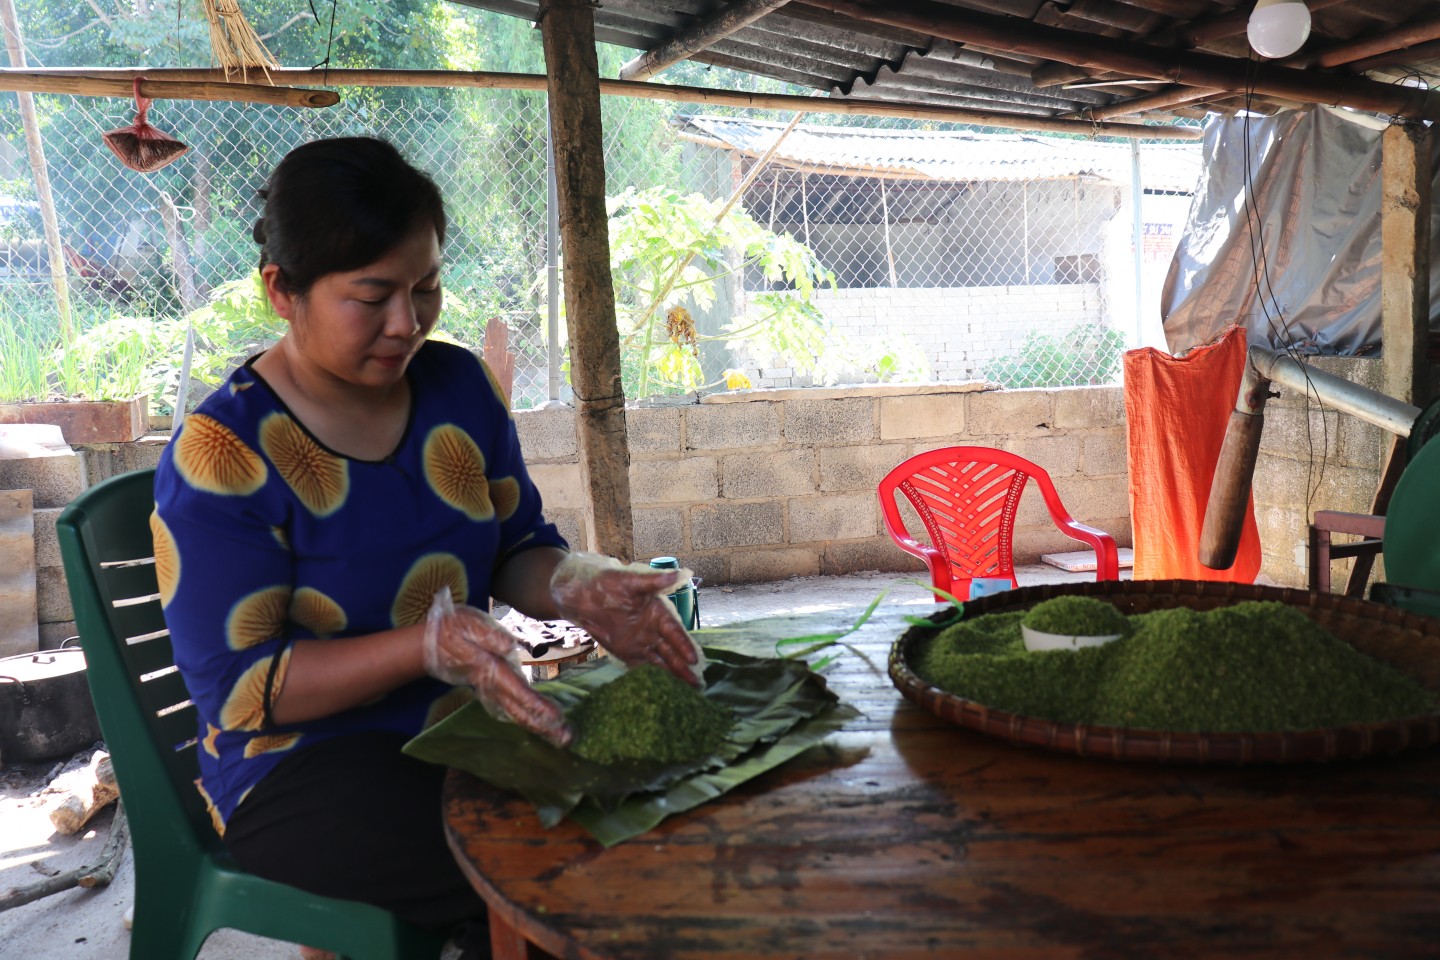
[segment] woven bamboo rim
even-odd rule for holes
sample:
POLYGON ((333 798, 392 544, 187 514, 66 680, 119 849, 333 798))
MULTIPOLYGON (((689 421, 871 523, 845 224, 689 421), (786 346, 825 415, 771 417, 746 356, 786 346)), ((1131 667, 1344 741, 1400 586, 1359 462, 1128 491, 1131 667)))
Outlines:
MULTIPOLYGON (((915 644, 938 631, 936 626, 914 626, 892 645, 888 671, 899 692, 921 707, 961 727, 1017 743, 1084 756, 1122 760, 1225 764, 1322 762, 1396 753, 1440 743, 1440 710, 1402 720, 1313 730, 1257 733, 1190 733, 1055 722, 996 710, 927 684, 910 670, 908 657, 915 644)), ((1128 615, 1174 607, 1205 610, 1246 600, 1278 601, 1299 608, 1321 626, 1364 653, 1394 665, 1432 691, 1440 692, 1440 619, 1423 617, 1392 607, 1348 597, 1267 586, 1199 581, 1114 581, 1027 587, 966 602, 966 616, 1022 609, 1052 597, 1078 594, 1106 599, 1128 615)))

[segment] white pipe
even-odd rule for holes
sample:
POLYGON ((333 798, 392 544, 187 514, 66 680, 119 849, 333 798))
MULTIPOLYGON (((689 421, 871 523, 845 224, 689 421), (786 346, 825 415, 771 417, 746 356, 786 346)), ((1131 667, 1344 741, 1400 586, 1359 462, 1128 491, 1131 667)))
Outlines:
POLYGON ((1291 389, 1314 394, 1322 403, 1401 437, 1408 437, 1415 422, 1421 412, 1420 408, 1395 399, 1335 375, 1302 364, 1289 355, 1276 353, 1254 344, 1248 351, 1249 368, 1246 375, 1246 383, 1242 383, 1240 403, 1244 404, 1249 381, 1253 378, 1274 382, 1291 389))

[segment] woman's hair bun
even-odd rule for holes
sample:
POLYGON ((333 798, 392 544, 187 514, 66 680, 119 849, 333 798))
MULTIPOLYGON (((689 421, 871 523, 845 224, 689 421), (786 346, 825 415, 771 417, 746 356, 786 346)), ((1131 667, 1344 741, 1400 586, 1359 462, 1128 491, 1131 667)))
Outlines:
POLYGON ((262 217, 256 221, 252 229, 252 238, 258 244, 263 246, 267 242, 267 238, 264 218, 262 217))

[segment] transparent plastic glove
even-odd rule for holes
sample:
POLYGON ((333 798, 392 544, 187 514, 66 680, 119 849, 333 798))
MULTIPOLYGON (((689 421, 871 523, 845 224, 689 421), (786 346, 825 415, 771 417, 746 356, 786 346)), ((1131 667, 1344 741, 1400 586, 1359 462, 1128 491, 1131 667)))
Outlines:
POLYGON ((424 636, 424 659, 427 674, 448 683, 471 685, 479 702, 493 716, 509 720, 559 746, 567 745, 572 735, 559 706, 531 688, 521 669, 516 638, 490 615, 474 607, 454 604, 448 585, 436 593, 427 615, 424 636))
POLYGON ((704 667, 700 651, 665 595, 690 582, 691 570, 657 570, 638 563, 623 565, 616 559, 592 553, 576 552, 568 554, 552 575, 550 592, 563 618, 582 627, 611 654, 627 665, 654 663, 695 686, 700 686, 704 667))

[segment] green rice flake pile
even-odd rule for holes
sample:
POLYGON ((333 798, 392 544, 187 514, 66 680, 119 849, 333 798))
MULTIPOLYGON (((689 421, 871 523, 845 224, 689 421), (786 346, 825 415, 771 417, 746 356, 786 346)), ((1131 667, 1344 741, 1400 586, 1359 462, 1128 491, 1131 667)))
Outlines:
POLYGON ((717 751, 735 720, 730 708, 708 699, 700 692, 657 665, 645 664, 628 669, 622 676, 594 691, 571 710, 568 718, 577 733, 570 747, 578 755, 597 763, 640 762, 668 765, 692 762, 717 751))
POLYGON ((1096 598, 1079 595, 1065 595, 1039 603, 1024 614, 1022 624, 1032 630, 1067 636, 1103 636, 1129 633, 1131 628, 1130 620, 1112 604, 1096 598))
POLYGON ((1435 709, 1436 697, 1407 675, 1337 639, 1289 604, 1268 601, 1244 602, 1203 612, 1180 607, 1129 616, 1129 633, 1107 644, 1075 650, 1029 652, 1024 647, 1020 627, 1025 611, 985 615, 951 626, 916 647, 912 665, 917 675, 937 687, 992 708, 1063 723, 1083 723, 1184 732, 1266 732, 1311 729, 1407 718, 1435 709))

